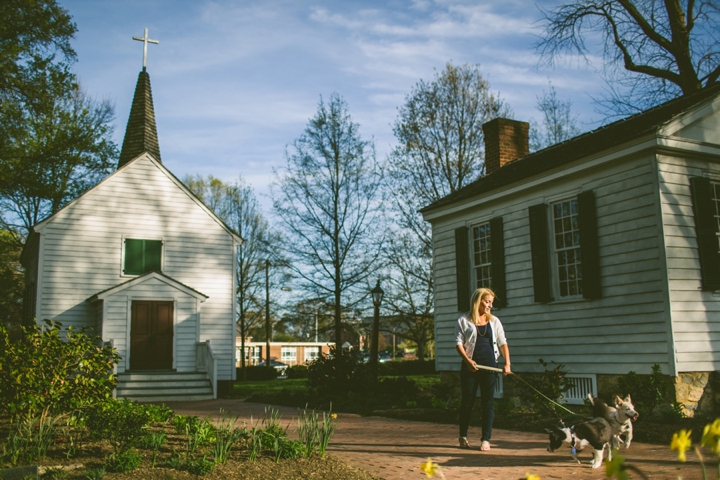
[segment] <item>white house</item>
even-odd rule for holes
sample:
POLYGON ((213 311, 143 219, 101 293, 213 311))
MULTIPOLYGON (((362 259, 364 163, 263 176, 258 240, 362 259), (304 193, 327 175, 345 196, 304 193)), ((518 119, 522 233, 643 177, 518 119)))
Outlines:
POLYGON ((197 198, 161 163, 148 74, 143 70, 139 77, 118 169, 97 185, 53 215, 34 226, 23 253, 30 313, 38 322, 52 318, 66 326, 94 328, 104 341, 112 343, 122 358, 117 368, 119 380, 116 396, 145 400, 199 399, 217 397, 217 381, 234 380, 236 253, 241 239, 197 198))
POLYGON ((659 364, 663 373, 675 377, 677 398, 691 411, 712 408, 711 374, 720 368, 720 153, 720 87, 716 86, 691 96, 680 98, 530 155, 527 148, 527 124, 501 118, 485 124, 487 174, 470 185, 422 209, 423 217, 432 224, 436 288, 435 323, 438 371, 458 371, 461 364, 453 343, 453 328, 460 313, 468 310, 471 290, 488 285, 497 292, 496 313, 505 326, 515 372, 541 372, 538 358, 563 364, 578 380, 577 398, 593 388, 612 395, 617 377, 631 370, 648 375, 653 364, 659 364))

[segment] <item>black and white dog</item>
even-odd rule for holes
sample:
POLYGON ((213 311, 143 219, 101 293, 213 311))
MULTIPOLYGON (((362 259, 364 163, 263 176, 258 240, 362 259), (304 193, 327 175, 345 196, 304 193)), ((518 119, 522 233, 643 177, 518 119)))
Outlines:
POLYGON ((611 460, 612 452, 610 448, 610 444, 612 437, 612 430, 608 421, 601 417, 597 417, 576 424, 568 428, 563 424, 552 429, 546 429, 550 436, 550 444, 546 451, 553 452, 567 444, 571 449, 571 453, 577 462, 581 463, 576 454, 589 444, 593 449, 593 453, 592 468, 597 468, 601 466, 603 459, 605 447, 608 447, 608 459, 611 460))
POLYGON ((601 399, 595 398, 592 394, 588 394, 588 398, 593 407, 593 416, 601 417, 607 420, 611 427, 613 435, 612 442, 612 448, 618 449, 620 442, 625 443, 625 447, 629 449, 633 436, 633 427, 632 422, 637 420, 639 416, 632 403, 630 395, 628 395, 623 399, 618 396, 614 398, 615 407, 609 406, 601 399), (625 436, 624 442, 620 437, 625 436))

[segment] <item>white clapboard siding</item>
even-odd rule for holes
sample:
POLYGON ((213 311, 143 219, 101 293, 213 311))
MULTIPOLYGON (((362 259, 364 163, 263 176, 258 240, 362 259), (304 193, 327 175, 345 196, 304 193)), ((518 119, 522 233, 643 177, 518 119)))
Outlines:
MULTIPOLYGON (((720 369, 720 306, 720 295, 701 291, 701 276, 690 186, 690 176, 713 176, 720 179, 720 164, 716 161, 682 158, 663 155, 658 160, 660 196, 663 207, 663 228, 665 237, 673 333, 678 371, 714 371, 720 369)), ((701 136, 708 131, 700 126, 684 130, 692 135, 701 136)))
POLYGON ((560 173, 548 177, 541 187, 528 188, 521 194, 513 193, 512 198, 502 198, 433 221, 433 238, 435 251, 437 368, 441 370, 458 370, 461 362, 455 350, 454 327, 458 316, 456 294, 454 228, 477 223, 476 219, 502 215, 504 226, 506 285, 508 306, 495 312, 504 324, 514 368, 519 371, 543 371, 538 359, 563 363, 572 374, 623 374, 632 369, 641 373, 649 373, 653 364, 658 363, 668 372, 672 360, 669 352, 667 326, 668 319, 664 309, 666 298, 663 282, 662 243, 658 233, 659 201, 654 181, 653 156, 648 154, 640 157, 618 159, 586 173, 581 177, 566 178, 560 173), (582 299, 541 304, 534 303, 528 215, 528 206, 575 197, 580 191, 593 189, 596 199, 603 298, 593 302, 582 299), (632 355, 632 366, 622 359, 632 355))
MULTIPOLYGON (((181 187, 165 169, 145 155, 125 166, 52 217, 39 225, 39 232, 42 236, 42 250, 39 254, 42 262, 42 298, 37 318, 52 318, 74 326, 94 325, 96 310, 87 300, 96 294, 134 278, 122 274, 123 238, 163 239, 162 273, 208 297, 201 309, 199 334, 190 334, 181 329, 178 337, 186 340, 178 354, 178 368, 189 368, 191 356, 194 368, 194 347, 189 342, 210 340, 214 352, 219 358, 218 379, 231 379, 234 365, 234 277, 236 240, 214 217, 181 187)), ((105 325, 119 350, 126 342, 119 326, 105 325)), ((107 314, 123 314, 113 309, 126 309, 127 305, 115 299, 106 306, 107 314)), ((186 306, 181 302, 179 313, 185 312, 186 306)))

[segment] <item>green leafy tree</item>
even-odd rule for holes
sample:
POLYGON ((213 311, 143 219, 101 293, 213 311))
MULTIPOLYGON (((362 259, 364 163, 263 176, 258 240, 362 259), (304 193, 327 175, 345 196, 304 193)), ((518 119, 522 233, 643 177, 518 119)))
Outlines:
POLYGON ((0 95, 4 98, 11 97, 20 98, 32 104, 36 102, 42 103, 44 96, 58 88, 64 88, 73 80, 68 66, 75 60, 76 55, 69 42, 76 32, 76 27, 67 11, 61 7, 53 0, 4 0, 0 5, 0 18, 4 19, 0 25, 0 95))
POLYGON ((587 60, 597 55, 602 58, 601 70, 609 84, 610 94, 604 101, 605 106, 618 116, 643 110, 680 95, 691 94, 718 82, 720 74, 720 7, 716 0, 577 0, 543 11, 543 32, 536 48, 543 61, 551 65, 566 54, 579 55, 587 60))
POLYGON ((23 315, 23 301, 24 287, 23 274, 20 264, 20 257, 22 250, 22 244, 18 233, 11 230, 0 228, 0 324, 5 326, 13 337, 20 333, 19 329, 23 315))
POLYGON ((313 298, 328 298, 333 307, 336 345, 341 345, 343 340, 343 310, 348 311, 366 295, 368 277, 376 269, 377 245, 381 239, 377 229, 380 175, 375 160, 374 144, 361 138, 358 124, 353 122, 346 102, 337 94, 332 94, 328 103, 320 100, 316 114, 309 121, 304 133, 290 145, 286 155, 286 167, 276 171, 272 192, 274 210, 289 240, 285 245, 291 261, 290 267, 298 277, 302 288, 313 298))
POLYGON ((84 331, 77 332, 70 327, 62 334, 60 323, 46 320, 46 326, 35 325, 25 328, 24 335, 19 339, 11 339, 6 329, 0 325, 0 408, 15 421, 31 419, 42 415, 64 413, 90 406, 111 397, 117 382, 113 370, 120 358, 115 349, 107 345, 100 346, 100 338, 90 336, 84 331))
MULTIPOLYGON (((494 93, 476 65, 455 66, 449 63, 443 71, 437 73, 432 82, 419 81, 399 109, 393 130, 398 143, 389 156, 386 167, 385 188, 392 208, 388 209, 390 230, 382 253, 387 269, 383 287, 387 293, 382 306, 394 320, 382 328, 423 346, 432 338, 433 296, 434 288, 432 266, 432 241, 430 227, 418 212, 423 207, 469 184, 484 173, 484 139, 481 125, 494 118, 511 115, 511 109, 494 93)), ((423 357, 425 353, 421 346, 418 353, 423 357)))
POLYGON ((7 115, 13 116, 13 121, 0 126, 0 135, 6 142, 2 160, 7 162, 4 174, 9 181, 0 185, 0 206, 4 211, 3 221, 26 234, 32 226, 58 210, 93 186, 113 170, 117 157, 117 146, 111 141, 112 131, 113 107, 108 101, 97 102, 85 95, 81 89, 77 88, 55 97, 40 110, 17 109, 7 115))

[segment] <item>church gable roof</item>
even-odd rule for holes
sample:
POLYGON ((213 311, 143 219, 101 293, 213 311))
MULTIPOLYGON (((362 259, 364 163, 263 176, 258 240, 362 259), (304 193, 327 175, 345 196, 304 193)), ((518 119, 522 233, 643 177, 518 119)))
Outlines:
MULTIPOLYGON (((236 242, 242 243, 242 238, 209 208, 186 186, 163 165, 150 154, 145 153, 133 159, 123 168, 113 173, 82 195, 66 205, 56 213, 36 224, 33 228, 34 232, 41 233, 44 228, 58 218, 68 213, 77 203, 82 202, 92 194, 96 193, 106 184, 121 176, 134 174, 134 165, 140 166, 141 163, 149 163, 153 165, 205 212, 230 235, 231 235, 236 242)), ((129 185, 134 184, 131 181, 129 185)))
POLYGON ((147 152, 160 162, 161 159, 149 75, 144 68, 139 74, 120 156, 118 164, 118 168, 123 166, 141 154, 147 152))
POLYGON ((720 95, 720 84, 703 90, 695 94, 681 97, 635 115, 612 123, 536 152, 506 164, 492 173, 482 177, 453 193, 419 210, 424 214, 436 209, 465 201, 477 195, 512 185, 516 182, 566 165, 581 159, 622 145, 627 142, 644 136, 661 132, 664 126, 692 110, 720 95))

